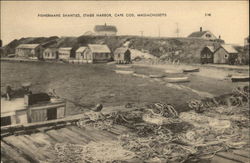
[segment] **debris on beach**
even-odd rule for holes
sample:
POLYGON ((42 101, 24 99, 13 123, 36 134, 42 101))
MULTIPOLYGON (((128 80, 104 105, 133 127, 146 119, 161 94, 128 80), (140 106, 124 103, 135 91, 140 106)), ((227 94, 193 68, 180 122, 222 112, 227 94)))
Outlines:
MULTIPOLYGON (((235 88, 231 95, 226 97, 227 99, 220 97, 206 98, 202 100, 193 100, 187 104, 191 111, 178 113, 172 105, 161 103, 154 103, 141 106, 138 106, 130 104, 127 108, 132 110, 130 111, 116 111, 106 115, 90 117, 84 120, 80 120, 78 124, 80 126, 90 126, 103 130, 112 130, 113 126, 119 125, 124 126, 131 131, 120 135, 117 142, 121 146, 123 150, 131 152, 131 158, 137 158, 145 162, 165 162, 169 161, 178 162, 184 162, 188 160, 197 161, 204 159, 208 160, 214 157, 219 152, 231 149, 241 149, 249 146, 247 133, 249 126, 249 110, 248 106, 249 98, 249 87, 235 88), (229 106, 226 102, 229 98, 231 101, 229 106)), ((109 158, 114 160, 119 158, 109 158)))

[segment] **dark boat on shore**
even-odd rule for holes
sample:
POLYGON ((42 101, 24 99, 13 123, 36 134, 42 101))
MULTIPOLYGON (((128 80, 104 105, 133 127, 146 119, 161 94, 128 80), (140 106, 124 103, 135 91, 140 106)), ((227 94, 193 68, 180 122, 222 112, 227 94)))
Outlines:
POLYGON ((250 77, 248 76, 232 76, 231 78, 232 82, 249 82, 250 81, 250 77))
POLYGON ((199 68, 193 68, 191 69, 183 69, 184 74, 185 73, 190 72, 199 72, 199 68))

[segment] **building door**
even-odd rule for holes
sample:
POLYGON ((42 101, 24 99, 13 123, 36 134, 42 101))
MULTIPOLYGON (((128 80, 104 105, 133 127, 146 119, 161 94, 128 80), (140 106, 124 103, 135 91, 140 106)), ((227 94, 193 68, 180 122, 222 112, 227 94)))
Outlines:
POLYGON ((46 120, 52 120, 57 119, 57 108, 49 108, 51 109, 47 109, 47 117, 48 119, 46 120))

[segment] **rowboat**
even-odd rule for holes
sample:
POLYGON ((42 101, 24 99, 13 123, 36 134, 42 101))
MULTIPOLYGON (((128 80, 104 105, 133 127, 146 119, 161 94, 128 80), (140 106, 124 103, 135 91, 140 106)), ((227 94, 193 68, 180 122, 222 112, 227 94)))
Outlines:
POLYGON ((187 77, 175 77, 173 78, 167 77, 163 79, 169 83, 177 83, 190 82, 189 78, 187 77))
POLYGON ((133 71, 127 70, 129 71, 125 70, 115 70, 116 73, 121 74, 133 74, 135 72, 133 71))
POLYGON ((165 70, 165 73, 169 74, 173 74, 182 73, 181 71, 177 70, 165 70))
POLYGON ((165 77, 165 75, 159 74, 155 75, 149 75, 150 78, 161 78, 165 77))
POLYGON ((190 69, 183 69, 183 72, 199 72, 199 68, 192 68, 190 69))
POLYGON ((132 68, 132 65, 116 65, 117 68, 132 68))
POLYGON ((232 76, 231 78, 232 82, 249 82, 250 81, 250 77, 248 76, 232 76))

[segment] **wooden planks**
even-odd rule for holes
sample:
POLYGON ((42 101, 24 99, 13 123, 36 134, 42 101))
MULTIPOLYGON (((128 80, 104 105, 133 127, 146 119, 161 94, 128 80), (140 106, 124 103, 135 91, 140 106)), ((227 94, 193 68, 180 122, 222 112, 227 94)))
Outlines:
POLYGON ((13 160, 13 162, 22 163, 28 163, 31 161, 26 160, 23 156, 11 147, 5 143, 1 141, 1 161, 2 159, 4 163, 5 161, 5 160, 9 162, 11 160, 13 160))

